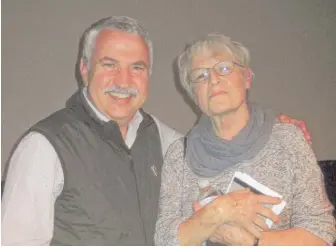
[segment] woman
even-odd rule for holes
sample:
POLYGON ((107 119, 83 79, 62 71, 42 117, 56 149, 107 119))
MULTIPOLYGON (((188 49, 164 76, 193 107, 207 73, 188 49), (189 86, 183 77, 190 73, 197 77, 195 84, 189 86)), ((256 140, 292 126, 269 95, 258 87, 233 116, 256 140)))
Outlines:
POLYGON ((166 155, 162 175, 159 217, 157 222, 155 240, 157 245, 200 245, 207 239, 224 244, 243 245, 318 245, 331 244, 335 235, 335 228, 331 205, 326 196, 322 179, 322 175, 313 152, 301 133, 294 125, 280 123, 272 112, 246 100, 246 91, 250 88, 252 74, 249 64, 249 52, 243 45, 222 35, 211 34, 191 44, 178 60, 181 83, 188 94, 200 108, 203 113, 199 121, 189 133, 185 139, 181 139, 172 144, 166 155), (255 194, 249 191, 239 191, 220 196, 202 208, 196 202, 199 193, 197 182, 204 177, 218 190, 225 191, 235 171, 243 172, 282 195, 287 204, 280 216, 281 222, 276 215, 261 204, 279 204, 279 199, 255 194), (259 215, 266 217, 275 222, 271 229, 267 229, 264 221, 259 215))

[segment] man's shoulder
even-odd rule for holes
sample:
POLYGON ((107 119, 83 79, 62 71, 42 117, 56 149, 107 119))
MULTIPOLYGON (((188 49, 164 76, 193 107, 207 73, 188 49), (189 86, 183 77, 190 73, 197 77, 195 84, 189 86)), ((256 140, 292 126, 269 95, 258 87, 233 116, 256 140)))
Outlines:
POLYGON ((22 148, 23 147, 30 147, 41 148, 46 152, 51 153, 51 152, 56 154, 52 145, 47 137, 42 133, 34 131, 30 131, 23 135, 22 137, 17 144, 18 147, 19 145, 23 150, 27 148, 22 148))
POLYGON ((47 160, 51 162, 55 160, 58 156, 53 146, 45 135, 39 132, 33 131, 28 131, 22 135, 17 141, 13 147, 10 155, 8 161, 10 164, 13 160, 12 157, 16 157, 15 162, 25 161, 25 166, 29 165, 33 165, 37 163, 41 160, 47 161, 47 160))
POLYGON ((59 121, 56 123, 55 120, 60 118, 58 116, 67 114, 67 110, 66 109, 62 109, 52 113, 48 116, 42 119, 37 122, 23 133, 18 139, 14 145, 13 151, 14 150, 21 144, 22 146, 23 144, 28 146, 32 144, 34 144, 47 147, 51 144, 46 134, 43 130, 49 127, 51 129, 57 126, 61 126, 59 121), (55 122, 55 123, 51 124, 53 122, 55 122))
POLYGON ((176 134, 180 136, 178 137, 180 137, 184 136, 173 128, 169 126, 163 122, 158 118, 154 115, 153 114, 149 114, 153 119, 158 127, 159 128, 166 132, 168 135, 171 134, 176 134))
POLYGON ((159 132, 161 143, 163 156, 166 152, 169 146, 174 142, 182 137, 183 137, 183 135, 171 127, 164 123, 152 114, 148 114, 152 117, 156 124, 159 132))
POLYGON ((61 109, 56 111, 51 113, 51 114, 37 122, 36 124, 48 123, 57 122, 58 124, 62 123, 62 119, 63 121, 67 121, 69 118, 73 118, 73 112, 68 108, 63 108, 61 109))
POLYGON ((72 123, 76 120, 72 110, 71 109, 65 108, 63 108, 52 113, 48 116, 44 118, 39 121, 28 130, 29 131, 35 131, 37 132, 51 130, 56 133, 56 132, 60 131, 65 124, 72 123))

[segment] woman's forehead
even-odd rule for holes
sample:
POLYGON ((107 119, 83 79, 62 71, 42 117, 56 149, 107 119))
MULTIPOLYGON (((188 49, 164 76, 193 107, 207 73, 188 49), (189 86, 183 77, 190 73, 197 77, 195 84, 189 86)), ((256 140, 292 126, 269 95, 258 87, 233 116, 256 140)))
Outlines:
POLYGON ((217 62, 226 61, 232 61, 233 59, 232 53, 227 49, 225 50, 203 49, 196 53, 192 56, 192 64, 191 62, 192 67, 196 67, 207 66, 217 62))

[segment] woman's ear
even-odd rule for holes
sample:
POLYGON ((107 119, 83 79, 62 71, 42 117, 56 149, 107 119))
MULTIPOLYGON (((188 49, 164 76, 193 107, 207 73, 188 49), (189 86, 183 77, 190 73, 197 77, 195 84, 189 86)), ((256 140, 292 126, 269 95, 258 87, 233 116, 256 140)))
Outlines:
POLYGON ((247 68, 245 72, 245 87, 246 89, 250 89, 251 87, 251 85, 253 74, 252 70, 249 68, 247 68))

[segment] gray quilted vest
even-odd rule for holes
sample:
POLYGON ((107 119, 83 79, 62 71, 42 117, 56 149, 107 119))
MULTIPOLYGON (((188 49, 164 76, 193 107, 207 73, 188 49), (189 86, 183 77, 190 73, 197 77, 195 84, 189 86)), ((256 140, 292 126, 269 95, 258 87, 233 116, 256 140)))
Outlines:
POLYGON ((55 217, 53 238, 50 245, 154 245, 154 233, 158 207, 161 173, 161 168, 163 161, 160 138, 157 126, 151 116, 140 110, 144 118, 139 127, 136 139, 131 149, 126 146, 116 123, 112 121, 105 123, 99 120, 88 105, 82 93, 76 93, 67 103, 67 107, 55 113, 33 126, 29 131, 36 131, 43 134, 48 139, 55 149, 61 161, 64 175, 64 186, 61 194, 55 202, 55 217))

